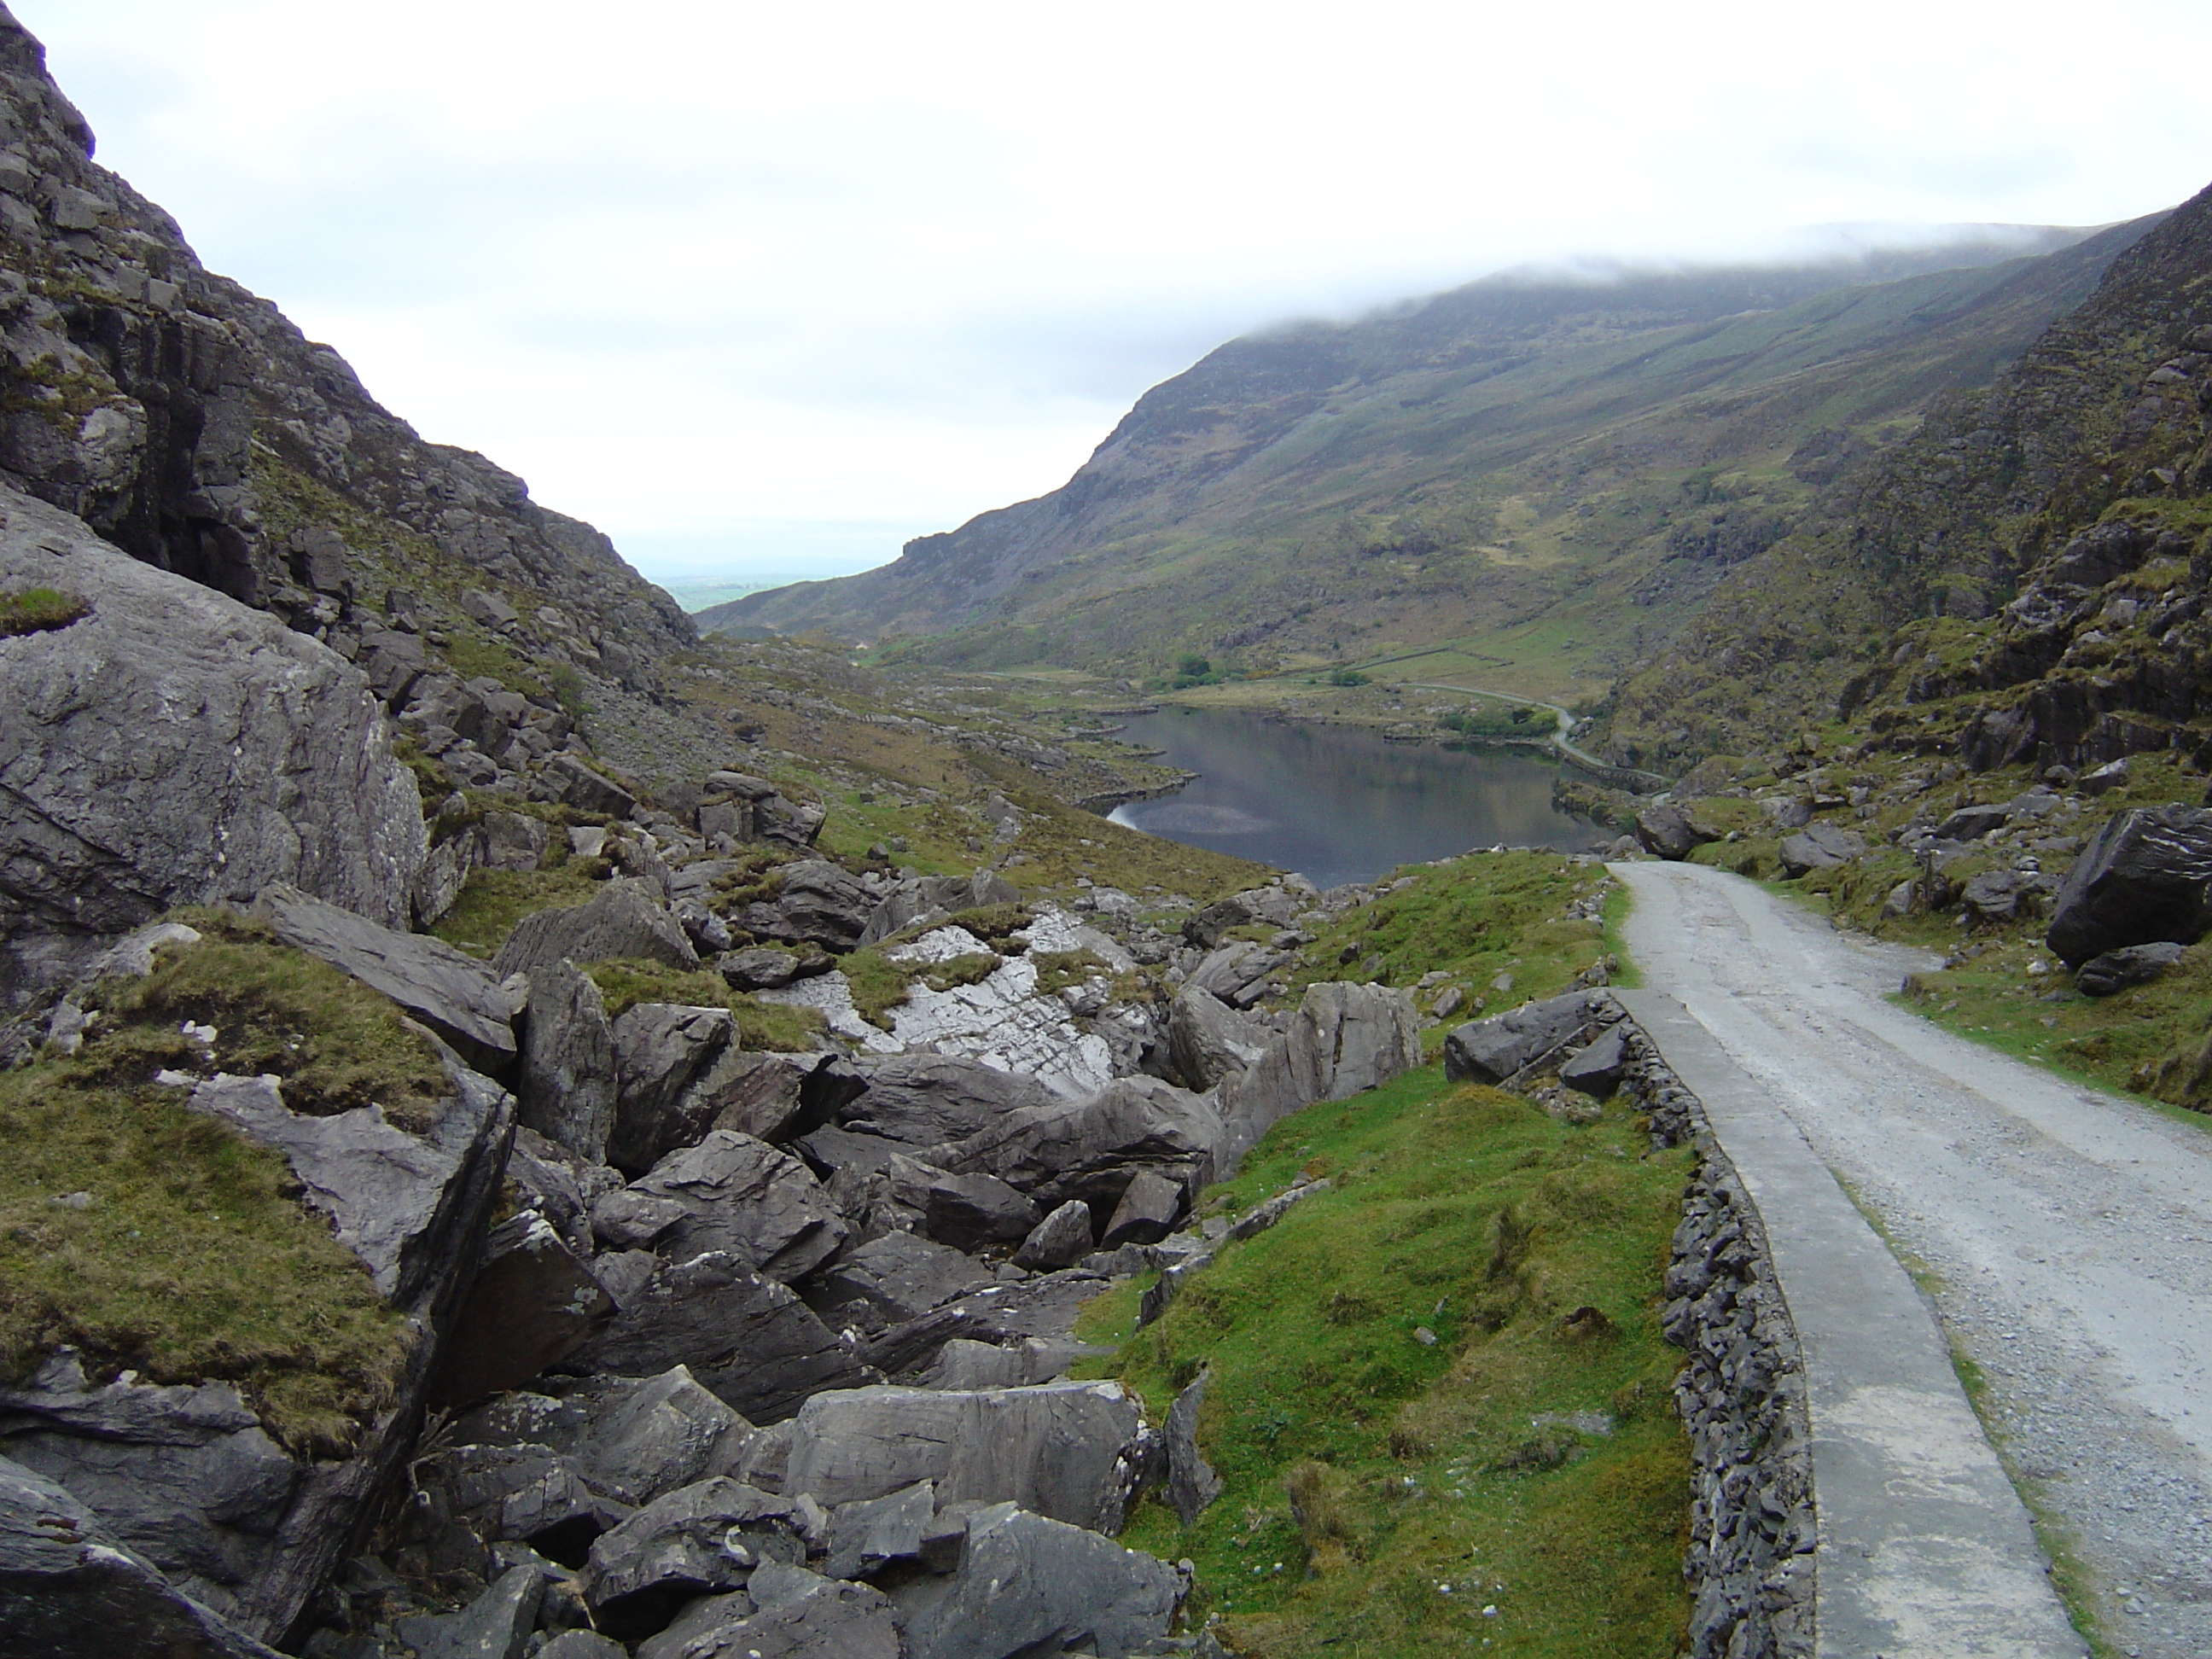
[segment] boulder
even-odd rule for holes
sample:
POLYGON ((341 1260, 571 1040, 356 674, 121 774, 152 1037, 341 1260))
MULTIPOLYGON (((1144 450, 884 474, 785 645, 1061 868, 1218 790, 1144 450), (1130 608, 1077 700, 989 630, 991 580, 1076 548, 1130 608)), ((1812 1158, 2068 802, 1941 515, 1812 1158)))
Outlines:
POLYGON ((418 927, 430 927, 445 917, 454 907, 475 865, 480 842, 473 834, 465 832, 449 836, 431 848, 410 887, 410 904, 412 919, 418 927))
POLYGON ((754 933, 794 941, 810 941, 840 954, 856 948, 878 902, 858 878, 830 860, 814 859, 791 864, 781 868, 780 892, 772 908, 781 924, 766 928, 753 927, 751 917, 759 906, 749 908, 745 926, 754 933))
POLYGON ((602 1632, 631 1641, 664 1629, 684 1603, 702 1595, 743 1587, 763 1560, 776 1559, 795 1566, 805 1559, 805 1545, 790 1527, 791 1503, 728 1478, 716 1477, 667 1493, 593 1541, 580 1580, 584 1595, 602 1632))
POLYGON ((1961 907, 1974 918, 1985 921, 2011 921, 2030 908, 2046 889, 2043 878, 2032 873, 2014 870, 1990 870, 1975 874, 1965 884, 1960 896, 1961 907))
POLYGON ((1013 1659, 1017 1656, 1079 1650, 1112 1659, 1152 1650, 1166 1637, 1187 1585, 1176 1569, 1079 1527, 1065 1525, 1006 1502, 970 1514, 957 1569, 945 1579, 921 1581, 900 1597, 907 1608, 907 1659, 1013 1659))
POLYGON ((545 1581, 538 1567, 524 1564, 507 1570, 462 1611, 443 1618, 403 1621, 413 1626, 406 1632, 421 1659, 523 1659, 526 1644, 535 1630, 545 1581))
POLYGON ((1186 1193, 1183 1183, 1148 1168, 1137 1171, 1122 1194, 1105 1228, 1100 1247, 1110 1250, 1124 1244, 1148 1244, 1168 1236, 1184 1207, 1186 1193))
POLYGON ((2148 982, 2160 976, 2181 958, 2186 947, 2169 941, 2124 947, 2095 957, 2081 967, 2076 975, 2075 988, 2085 994, 2099 997, 2108 996, 2130 986, 2148 982))
POLYGON ((613 960, 641 960, 684 970, 697 969, 700 960, 679 925, 661 904, 655 884, 638 879, 611 879, 585 905, 535 912, 519 921, 493 959, 492 971, 498 975, 532 973, 564 960, 581 963, 613 960))
POLYGON ((1264 995, 1267 975, 1283 964, 1285 957, 1255 943, 1238 939, 1213 950, 1190 975, 1186 988, 1211 994, 1219 1000, 1237 1008, 1249 1008, 1264 995))
POLYGON ((993 870, 979 869, 970 878, 922 877, 901 881, 875 908, 860 938, 860 945, 872 944, 921 923, 945 918, 968 909, 1019 902, 1019 891, 1004 877, 993 870))
MULTIPOLYGON (((802 968, 807 958, 793 951, 762 947, 756 947, 730 951, 716 959, 715 967, 732 988, 742 992, 781 989, 803 975, 802 968)), ((826 956, 821 959, 824 970, 829 964, 826 956)))
POLYGON ((0 1650, 41 1659, 113 1659, 120 1654, 160 1655, 164 1659, 279 1659, 275 1651, 240 1632, 172 1586, 155 1566, 134 1553, 62 1486, 5 1457, 0 1457, 0 1650))
POLYGON ((1166 1467, 1165 1492, 1168 1501, 1186 1529, 1220 1495, 1225 1483, 1206 1462, 1197 1442, 1198 1422, 1209 1376, 1204 1371, 1178 1394, 1166 1417, 1163 1432, 1166 1467))
POLYGON ((610 1164, 640 1175, 672 1151, 697 1143, 713 1122, 714 1105, 695 1088, 737 1042, 736 1021, 727 1008, 640 1002, 625 1012, 611 1026, 617 1087, 616 1112, 606 1153, 610 1164))
POLYGON ((787 1288, 752 1271, 736 1257, 719 1251, 678 1262, 664 1262, 647 1253, 634 1252, 595 1261, 595 1273, 616 1297, 619 1312, 605 1330, 561 1363, 561 1369, 575 1375, 656 1376, 677 1365, 687 1366, 702 1385, 750 1422, 767 1423, 788 1416, 810 1395, 823 1389, 859 1387, 877 1378, 848 1343, 830 1330, 787 1288))
POLYGON ((538 1652, 536 1659, 629 1659, 629 1649, 595 1632, 581 1629, 571 1629, 554 1635, 538 1652))
POLYGON ((395 931, 281 883, 262 889, 256 906, 283 942, 337 969, 387 997, 438 1034, 477 1071, 495 1074, 504 1071, 518 1055, 514 1019, 520 1008, 514 988, 477 960, 431 937, 395 931))
POLYGON ((1187 982, 1176 994, 1169 1021, 1169 1054, 1175 1071, 1188 1087, 1201 1092, 1217 1086, 1232 1073, 1247 1071, 1261 1059, 1274 1034, 1242 1018, 1207 989, 1187 982))
POLYGON ((1187 942, 1209 951, 1215 949, 1224 934, 1239 927, 1266 925, 1279 928, 1291 927, 1302 907, 1301 901, 1282 889, 1271 887, 1244 890, 1211 903, 1193 913, 1182 922, 1182 933, 1187 942))
POLYGON ((1006 1182, 984 1172, 954 1173, 896 1153, 873 1180, 886 1193, 892 1204, 914 1216, 914 1228, 931 1238, 963 1251, 1024 1238, 1041 1218, 1037 1205, 1006 1182))
POLYGON ((1319 1099, 1345 1099, 1421 1064, 1419 1019, 1408 994, 1383 986, 1330 981, 1309 986, 1289 1028, 1251 1069, 1220 1086, 1222 1133, 1212 1179, 1232 1175, 1245 1152, 1280 1118, 1319 1099))
POLYGON ((548 757, 544 771, 563 803, 578 810, 616 818, 628 818, 635 809, 636 800, 627 790, 569 753, 557 753, 548 757))
POLYGON ((1617 1023, 1569 1058, 1560 1067, 1559 1080, 1563 1085, 1601 1100, 1607 1098, 1620 1084, 1627 1062, 1624 1028, 1617 1023))
POLYGON ((140 562, 97 538, 81 520, 0 485, 0 591, 42 586, 78 598, 88 612, 71 624, 0 638, 0 759, 9 808, 0 818, 0 1010, 64 980, 106 943, 181 902, 245 902, 279 882, 380 925, 407 926, 411 889, 428 848, 414 779, 392 756, 380 702, 358 671, 325 645, 210 588, 140 562))
POLYGON ((830 1550, 824 1570, 832 1578, 850 1579, 866 1577, 896 1561, 919 1558, 922 1539, 935 1517, 934 1486, 925 1480, 878 1498, 847 1503, 837 1507, 832 1517, 830 1550))
POLYGON ((631 1186, 633 1193, 678 1206, 684 1212, 661 1240, 664 1252, 683 1259, 710 1251, 728 1253, 770 1279, 787 1282, 804 1276, 838 1253, 850 1231, 805 1164, 750 1136, 717 1129, 696 1146, 671 1154, 631 1186))
POLYGON ((1659 804, 1647 808, 1637 814, 1633 831, 1643 848, 1656 857, 1672 861, 1685 861, 1698 846, 1720 839, 1718 834, 1692 821, 1680 808, 1670 804, 1659 804))
POLYGON ((434 1407, 465 1404, 521 1384, 583 1344, 614 1314, 614 1302, 550 1224, 538 1212, 526 1210, 499 1223, 487 1235, 477 1273, 455 1319, 431 1398, 434 1407))
POLYGON ((1593 1024, 1619 1018, 1617 1006, 1601 994, 1579 991, 1525 1004, 1497 1017, 1459 1026, 1448 1036, 1444 1048, 1445 1073, 1449 1080, 1497 1085, 1547 1056, 1579 1042, 1593 1024))
MULTIPOLYGON (((887 1375, 902 1375, 933 1367, 946 1345, 957 1340, 1019 1348, 1034 1338, 1055 1346, 1065 1344, 1082 1304, 1108 1287, 1104 1274, 1078 1268, 987 1285, 866 1340, 860 1347, 862 1358, 887 1375)), ((1054 1376, 1074 1357, 1072 1353, 1042 1375, 1054 1376)), ((1035 1380, 1035 1374, 1026 1372, 1018 1381, 1035 1380)))
POLYGON ((1085 1345, 1070 1338, 1025 1337, 1005 1345, 957 1337, 944 1343, 928 1365, 905 1378, 914 1386, 936 1390, 972 1391, 1020 1388, 1060 1379, 1078 1358, 1102 1356, 1111 1350, 1085 1345))
POLYGON ((834 1111, 837 1122, 848 1131, 869 1133, 921 1147, 959 1139, 987 1129, 1017 1109, 1048 1108, 1054 1098, 1035 1079, 1017 1076, 976 1061, 932 1054, 906 1054, 832 1061, 823 1068, 823 1084, 848 1098, 834 1111))
POLYGON ((883 1498, 921 1481, 933 1482, 939 1506, 956 1501, 1015 1502, 1043 1515, 1101 1532, 1118 1532, 1149 1453, 1138 1402, 1118 1383, 1066 1382, 1026 1388, 961 1392, 883 1387, 820 1394, 809 1400, 795 1417, 783 1487, 833 1506, 883 1498))
POLYGON ((617 1061, 612 1032, 598 987, 566 959, 541 965, 532 972, 517 1088, 519 1122, 595 1164, 605 1162, 617 1114, 617 1061))
POLYGON ((811 1095, 814 1075, 825 1062, 825 1056, 742 1052, 733 1048, 726 1050, 708 1078, 698 1087, 702 1106, 712 1108, 712 1127, 732 1130, 775 1142, 798 1134, 822 1121, 811 1095))
POLYGON ((594 1238, 611 1249, 623 1251, 650 1249, 690 1212, 684 1205, 623 1186, 599 1195, 592 1201, 589 1223, 594 1238))
POLYGON ((1779 858, 1786 878, 1795 879, 1814 870, 1837 867, 1860 856, 1865 850, 1864 840, 1856 834, 1828 823, 1815 822, 1802 832, 1784 838, 1779 847, 1779 858))
POLYGON ((478 830, 480 847, 478 863, 487 869, 525 872, 537 870, 543 862, 551 829, 544 819, 510 811, 486 812, 478 830))
POLYGON ((994 1279, 991 1271, 959 1250, 904 1231, 892 1231, 857 1247, 825 1271, 807 1294, 808 1302, 831 1324, 854 1324, 872 1333, 917 1317, 994 1279))
POLYGON ((2046 938, 2051 948, 2072 968, 2124 946, 2163 942, 2191 945, 2212 927, 2212 810, 2176 805, 2117 812, 2074 862, 2060 886, 2046 938))
POLYGON ((737 1468, 756 1434, 750 1425, 702 1387, 680 1364, 654 1377, 593 1377, 567 1389, 559 1398, 528 1394, 509 1395, 456 1420, 447 1437, 457 1444, 542 1449, 558 1455, 586 1485, 626 1507, 647 1504, 672 1491, 737 1468))
POLYGON ((419 1570, 478 1576, 492 1565, 494 1547, 520 1545, 567 1562, 580 1564, 592 1540, 624 1518, 629 1509, 595 1492, 566 1459, 544 1444, 448 1444, 442 1437, 412 1461, 410 1485, 417 1496, 395 1516, 392 1543, 419 1570))
POLYGON ((940 1166, 957 1172, 984 1171, 1054 1206, 1079 1196, 1115 1203, 1138 1167, 1152 1166, 1175 1170, 1192 1188, 1212 1177, 1223 1127, 1212 1101, 1149 1077, 1120 1079, 1088 1100, 1017 1109, 980 1133, 934 1149, 926 1155, 940 1166))
POLYGON ((1092 1213, 1087 1202, 1073 1199, 1057 1207, 1038 1223, 1013 1255, 1014 1265, 1033 1271, 1051 1271, 1073 1266, 1094 1248, 1092 1213))
POLYGON ((2010 817, 2009 808, 2001 805, 1978 805, 1962 808, 1951 813, 1931 833, 1935 838, 1959 842, 1977 840, 2003 826, 2010 817))
POLYGON ((688 1607, 665 1632, 639 1645, 637 1659, 902 1659, 902 1650, 893 1603, 879 1591, 863 1584, 843 1582, 769 1560, 755 1571, 745 1595, 717 1597, 688 1607))

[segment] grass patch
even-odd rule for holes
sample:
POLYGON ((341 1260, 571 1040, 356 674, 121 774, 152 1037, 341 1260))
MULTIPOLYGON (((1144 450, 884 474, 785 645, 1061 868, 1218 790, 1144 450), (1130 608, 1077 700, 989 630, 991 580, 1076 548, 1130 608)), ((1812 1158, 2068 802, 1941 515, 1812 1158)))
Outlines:
POLYGON ((600 991, 609 1020, 615 1020, 641 1002, 729 1009, 736 1018, 740 1043, 745 1049, 761 1052, 808 1052, 823 1027, 820 1016, 811 1009, 763 1003, 750 994, 734 992, 719 975, 708 970, 684 970, 647 961, 617 960, 580 965, 600 991))
POLYGON ((453 908, 428 931, 435 937, 473 956, 484 958, 493 956, 521 919, 541 909, 573 907, 588 902, 601 887, 599 872, 605 867, 597 860, 575 860, 531 872, 495 870, 480 867, 471 870, 453 908))
POLYGON ((91 605, 80 596, 46 587, 34 587, 0 594, 0 638, 64 629, 91 614, 91 605))
POLYGON ((1150 1328, 1131 1334, 1137 1285, 1124 1285, 1085 1310, 1080 1334, 1122 1346, 1093 1370, 1122 1377, 1158 1415, 1202 1368, 1212 1375, 1200 1437, 1226 1490, 1187 1532, 1160 1504, 1140 1506, 1129 1541, 1198 1565, 1194 1614, 1223 1613, 1231 1645, 1259 1659, 1327 1654, 1373 1659, 1463 1652, 1488 1638, 1494 1651, 1541 1656, 1672 1656, 1684 1636, 1686 1609, 1680 1578, 1689 1460, 1668 1392, 1678 1359, 1657 1330, 1659 1279, 1688 1166, 1686 1153, 1656 1153, 1624 1115, 1574 1128, 1496 1091, 1449 1086, 1428 1069, 1349 1101, 1314 1106, 1279 1124, 1208 1205, 1237 1212, 1283 1188, 1299 1170, 1330 1176, 1336 1189, 1304 1201, 1273 1230, 1228 1251, 1150 1328))

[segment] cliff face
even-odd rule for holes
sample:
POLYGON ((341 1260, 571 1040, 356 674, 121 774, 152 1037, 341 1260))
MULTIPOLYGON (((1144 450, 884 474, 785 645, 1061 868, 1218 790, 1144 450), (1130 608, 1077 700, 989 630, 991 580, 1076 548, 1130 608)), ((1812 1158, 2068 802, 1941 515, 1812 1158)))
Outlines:
POLYGON ((1989 390, 1947 400, 1911 438, 1825 499, 1799 532, 1738 571, 1676 647, 1622 688, 1613 727, 1615 754, 1667 763, 1707 753, 1752 751, 1810 722, 1842 719, 1881 744, 1956 755, 1978 768, 2012 762, 2077 765, 2162 748, 2204 752, 2212 641, 2202 621, 2208 564, 2198 550, 2212 486, 2212 190, 2187 203, 2114 259, 2093 295, 2045 331, 1989 390))
POLYGON ((428 599, 447 588, 507 591, 566 613, 554 641, 584 670, 641 681, 650 658, 693 641, 692 628, 672 600, 638 578, 592 527, 534 505, 523 482, 472 453, 428 443, 371 398, 336 351, 309 341, 270 303, 202 268, 173 220, 93 160, 93 133, 46 73, 42 47, 0 6, 0 476, 83 520, 132 556, 279 614, 306 632, 360 631, 344 614, 355 603, 382 609, 386 582, 428 599), (318 574, 336 580, 337 560, 353 592, 318 591, 318 574))

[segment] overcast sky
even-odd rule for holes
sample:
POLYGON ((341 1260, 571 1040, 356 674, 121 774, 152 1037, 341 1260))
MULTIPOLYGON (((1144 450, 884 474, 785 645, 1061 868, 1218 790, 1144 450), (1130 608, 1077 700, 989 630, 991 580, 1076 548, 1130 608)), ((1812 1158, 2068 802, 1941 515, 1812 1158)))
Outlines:
POLYGON ((176 215, 206 264, 261 292, 352 361, 374 394, 433 439, 475 447, 529 479, 537 500, 597 522, 656 580, 837 573, 893 557, 901 541, 1060 483, 1138 394, 1229 337, 1290 316, 1346 313, 1524 261, 1583 254, 1715 258, 1802 248, 1802 228, 1828 224, 2103 223, 2172 204, 2212 180, 2212 8, 2200 0, 1860 0, 1850 7, 1738 3, 755 3, 750 0, 9 0, 100 136, 100 157, 176 215))

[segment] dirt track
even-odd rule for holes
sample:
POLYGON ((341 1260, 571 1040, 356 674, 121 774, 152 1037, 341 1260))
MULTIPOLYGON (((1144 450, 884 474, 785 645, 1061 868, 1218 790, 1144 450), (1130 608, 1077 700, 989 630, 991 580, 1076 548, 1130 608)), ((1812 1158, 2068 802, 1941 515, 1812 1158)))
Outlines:
POLYGON ((2082 1563, 2097 1632, 2122 1653, 2189 1659, 2212 1652, 2212 1129, 2073 1085, 1952 1036, 1883 1000, 1906 971, 1934 964, 1918 953, 1853 939, 1740 878, 1698 866, 1642 863, 1613 866, 1637 897, 1625 939, 1648 987, 1676 996, 1776 1100, 1929 1287, 1945 1331, 1986 1381, 1982 1415, 2032 1504, 2050 1519, 2044 1541, 2082 1563))

